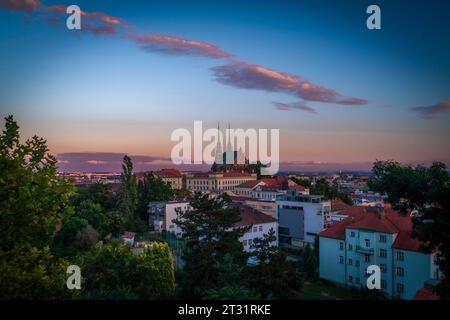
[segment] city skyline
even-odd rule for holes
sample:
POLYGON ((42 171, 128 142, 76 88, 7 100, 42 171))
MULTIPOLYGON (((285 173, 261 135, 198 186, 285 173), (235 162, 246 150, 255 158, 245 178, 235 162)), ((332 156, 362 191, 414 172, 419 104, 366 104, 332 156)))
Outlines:
POLYGON ((70 31, 65 26, 65 7, 73 3, 62 1, 31 1, 0 0, 1 39, 0 88, 2 118, 11 113, 20 123, 24 138, 36 134, 47 139, 51 152, 57 155, 61 166, 69 167, 79 161, 89 168, 117 165, 114 154, 140 155, 142 165, 170 167, 170 152, 175 143, 170 140, 170 133, 177 128, 192 128, 194 120, 200 120, 213 129, 219 121, 223 127, 228 123, 237 128, 280 128, 280 158, 285 167, 311 166, 360 167, 379 159, 393 159, 408 163, 450 162, 449 134, 450 86, 450 44, 443 40, 449 38, 450 23, 445 14, 448 3, 438 1, 428 4, 417 2, 394 3, 378 2, 382 12, 382 30, 368 30, 365 26, 367 1, 313 4, 309 2, 265 2, 247 1, 243 3, 223 2, 199 1, 187 4, 180 1, 122 3, 99 1, 77 1, 83 12, 81 31, 70 31), (411 22, 411 16, 421 17, 411 22))

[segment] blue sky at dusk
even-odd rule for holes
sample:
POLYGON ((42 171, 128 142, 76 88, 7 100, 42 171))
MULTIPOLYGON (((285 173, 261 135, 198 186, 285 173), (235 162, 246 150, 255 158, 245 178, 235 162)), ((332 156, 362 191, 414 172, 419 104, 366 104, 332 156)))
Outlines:
POLYGON ((202 120, 207 127, 226 126, 245 128, 280 128, 280 161, 290 162, 369 163, 377 159, 393 158, 406 162, 450 161, 450 1, 101 1, 0 0, 0 115, 13 114, 21 126, 24 138, 35 133, 46 138, 53 154, 86 153, 86 159, 96 160, 94 152, 127 153, 163 160, 169 157, 172 146, 169 135, 176 127, 192 130, 193 120, 202 120), (69 30, 65 27, 65 16, 60 7, 76 3, 86 14, 82 19, 83 31, 69 30), (372 3, 381 7, 382 30, 368 30, 366 9, 372 3))

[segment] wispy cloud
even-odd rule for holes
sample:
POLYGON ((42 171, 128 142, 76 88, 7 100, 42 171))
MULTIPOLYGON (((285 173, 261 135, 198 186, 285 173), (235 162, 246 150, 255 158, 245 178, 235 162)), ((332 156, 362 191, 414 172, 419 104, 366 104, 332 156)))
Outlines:
MULTIPOLYGON (((218 83, 244 89, 261 90, 271 92, 281 92, 294 96, 303 100, 344 105, 367 105, 367 100, 359 98, 350 98, 342 95, 334 89, 328 88, 314 84, 297 75, 273 70, 262 66, 241 61, 233 60, 232 54, 211 43, 168 35, 161 35, 150 33, 145 35, 127 34, 122 38, 136 42, 142 49, 152 52, 181 56, 197 56, 215 59, 227 59, 227 63, 211 69, 218 83)), ((105 35, 109 36, 118 34, 118 28, 129 28, 131 25, 121 18, 111 16, 102 12, 92 12, 82 11, 82 29, 87 31, 94 35, 105 35)), ((61 21, 67 17, 65 5, 46 6, 37 0, 0 0, 0 7, 21 12, 38 12, 47 21, 53 24, 61 21)), ((316 113, 313 109, 301 103, 286 105, 275 105, 280 110, 287 110, 296 109, 316 113)))
POLYGON ((306 100, 345 105, 363 105, 367 104, 367 100, 356 98, 348 98, 343 96, 335 90, 315 85, 310 82, 303 79, 299 76, 294 75, 269 69, 259 65, 251 64, 245 62, 232 60, 227 64, 211 68, 214 74, 216 81, 223 84, 240 88, 260 90, 271 92, 283 92, 306 100))
POLYGON ((41 3, 37 0, 0 0, 0 8, 3 8, 8 10, 22 12, 27 13, 31 13, 37 10, 41 5, 41 3))
MULTIPOLYGON (((101 152, 72 152, 70 153, 61 153, 57 155, 58 165, 59 169, 63 171, 120 171, 125 153, 101 152)), ((162 163, 169 163, 170 159, 171 158, 145 155, 130 155, 136 170, 144 170, 149 168, 156 167, 162 163)))
POLYGON ((308 106, 302 102, 289 103, 273 102, 272 103, 276 109, 284 111, 297 110, 299 110, 311 113, 317 114, 317 112, 312 108, 308 106))
POLYGON ((174 36, 150 34, 140 36, 136 35, 128 35, 126 38, 134 41, 140 45, 142 49, 159 53, 175 55, 187 55, 202 56, 212 58, 226 58, 232 55, 222 50, 218 46, 205 42, 186 39, 174 36))
MULTIPOLYGON (((82 26, 81 30, 87 31, 95 35, 114 35, 118 33, 117 28, 130 28, 132 25, 119 18, 111 16, 105 13, 101 12, 88 12, 81 10, 82 26)), ((42 6, 39 11, 47 21, 53 23, 58 20, 62 20, 67 18, 66 6, 62 5, 55 5, 51 6, 42 6)))
POLYGON ((418 113, 419 117, 423 118, 424 119, 431 119, 435 118, 444 113, 450 111, 450 100, 446 100, 448 101, 443 101, 437 104, 429 106, 421 106, 412 108, 410 109, 418 113))

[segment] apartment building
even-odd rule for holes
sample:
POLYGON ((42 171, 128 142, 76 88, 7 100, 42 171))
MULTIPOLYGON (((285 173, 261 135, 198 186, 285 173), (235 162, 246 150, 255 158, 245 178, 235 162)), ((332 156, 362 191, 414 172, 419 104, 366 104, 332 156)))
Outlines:
POLYGON ((286 194, 277 196, 276 200, 277 210, 277 217, 279 225, 279 232, 280 244, 297 247, 301 247, 306 243, 313 244, 318 234, 326 228, 330 220, 331 202, 323 200, 322 196, 308 195, 301 194, 297 189, 288 190, 286 194))
MULTIPOLYGON (((344 285, 356 287, 366 287, 367 277, 366 270, 369 265, 376 265, 380 267, 381 273, 381 291, 389 296, 404 299, 413 299, 417 292, 423 288, 435 284, 441 276, 435 262, 435 254, 426 254, 420 251, 421 243, 412 237, 412 221, 410 216, 403 216, 391 209, 386 209, 366 207, 352 207, 347 217, 319 234, 320 262, 320 278, 344 285)), ((344 208, 340 214, 346 213, 344 208)))

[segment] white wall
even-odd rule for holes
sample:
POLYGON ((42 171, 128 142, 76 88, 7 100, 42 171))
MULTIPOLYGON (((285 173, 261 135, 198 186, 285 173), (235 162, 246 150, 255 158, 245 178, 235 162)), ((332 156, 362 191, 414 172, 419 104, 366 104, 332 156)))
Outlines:
POLYGON ((278 223, 276 222, 269 222, 271 223, 257 224, 253 225, 252 229, 243 235, 240 239, 244 246, 244 251, 248 252, 252 251, 250 247, 249 240, 253 241, 254 238, 263 238, 264 234, 267 234, 272 227, 275 232, 276 240, 274 243, 275 246, 278 246, 278 223), (256 228, 256 231, 254 231, 254 228, 256 228))

